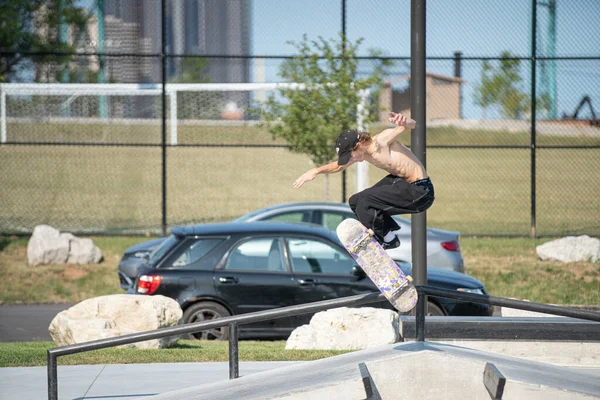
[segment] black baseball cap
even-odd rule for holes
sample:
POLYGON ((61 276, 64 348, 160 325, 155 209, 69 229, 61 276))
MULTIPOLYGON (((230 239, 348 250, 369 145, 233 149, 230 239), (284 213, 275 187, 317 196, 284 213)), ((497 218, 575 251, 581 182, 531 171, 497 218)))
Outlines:
POLYGON ((343 165, 347 164, 350 159, 352 151, 359 139, 359 133, 355 130, 345 130, 340 133, 337 139, 336 144, 336 151, 338 155, 338 165, 343 165))

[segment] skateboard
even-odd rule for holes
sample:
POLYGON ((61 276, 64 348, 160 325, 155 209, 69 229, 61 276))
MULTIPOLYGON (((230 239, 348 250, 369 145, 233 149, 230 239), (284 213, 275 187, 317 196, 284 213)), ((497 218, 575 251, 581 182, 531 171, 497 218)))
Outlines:
POLYGON ((405 275, 397 264, 387 253, 376 240, 372 232, 355 219, 346 219, 339 224, 336 230, 337 236, 350 254, 393 306, 400 312, 408 312, 417 304, 418 294, 412 282, 412 278, 405 275))

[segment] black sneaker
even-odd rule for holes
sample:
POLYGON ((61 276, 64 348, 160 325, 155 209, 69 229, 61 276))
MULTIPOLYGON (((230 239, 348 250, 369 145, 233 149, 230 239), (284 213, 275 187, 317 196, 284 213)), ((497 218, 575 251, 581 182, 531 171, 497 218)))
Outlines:
POLYGON ((393 249, 399 247, 401 243, 398 237, 396 235, 393 240, 390 242, 382 242, 381 245, 384 250, 393 249))

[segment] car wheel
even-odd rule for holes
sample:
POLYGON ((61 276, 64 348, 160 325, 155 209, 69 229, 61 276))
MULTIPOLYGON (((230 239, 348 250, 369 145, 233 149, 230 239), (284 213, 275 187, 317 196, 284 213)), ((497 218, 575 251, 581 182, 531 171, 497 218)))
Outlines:
POLYGON ((432 302, 428 302, 427 307, 427 316, 444 316, 445 314, 443 310, 438 306, 432 302))
MULTIPOLYGON (((183 314, 183 320, 185 324, 190 323, 208 321, 218 318, 221 318, 231 316, 227 309, 219 304, 212 302, 200 302, 194 304, 187 308, 183 314)), ((228 340, 228 327, 221 327, 221 328, 206 330, 186 335, 186 339, 197 340, 228 340)))
MULTIPOLYGON (((427 312, 426 316, 444 316, 446 315, 442 309, 437 305, 436 304, 429 301, 428 300, 427 308, 427 312)), ((409 315, 414 316, 416 316, 416 307, 411 310, 409 315)))

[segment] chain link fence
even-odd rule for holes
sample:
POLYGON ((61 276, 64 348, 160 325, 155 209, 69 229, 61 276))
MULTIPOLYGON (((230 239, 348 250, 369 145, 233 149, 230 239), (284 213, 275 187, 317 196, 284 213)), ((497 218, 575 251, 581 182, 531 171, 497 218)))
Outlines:
MULTIPOLYGON (((174 225, 230 220, 255 209, 279 203, 302 201, 342 201, 357 190, 357 171, 320 178, 298 190, 291 188, 295 178, 313 166, 308 156, 290 152, 287 143, 274 137, 247 108, 277 91, 267 85, 280 82, 281 65, 296 54, 292 42, 316 38, 360 40, 358 75, 369 76, 378 60, 391 60, 383 88, 371 92, 371 101, 379 106, 380 122, 369 125, 369 131, 376 134, 385 127, 386 110, 410 113, 410 0, 371 0, 80 0, 33 1, 9 0, 0 5, 0 96, 2 136, 0 146, 0 233, 28 234, 40 223, 76 233, 123 234, 161 234, 174 225), (266 86, 226 86, 252 83, 266 86)), ((600 5, 594 0, 488 0, 463 0, 459 2, 427 1, 427 168, 436 188, 437 202, 428 212, 429 226, 459 231, 464 235, 518 235, 551 236, 570 234, 600 235, 600 107, 600 49, 597 44, 600 5)), ((370 185, 384 174, 372 167, 368 170, 370 185)), ((410 147, 410 134, 399 140, 410 147)))

